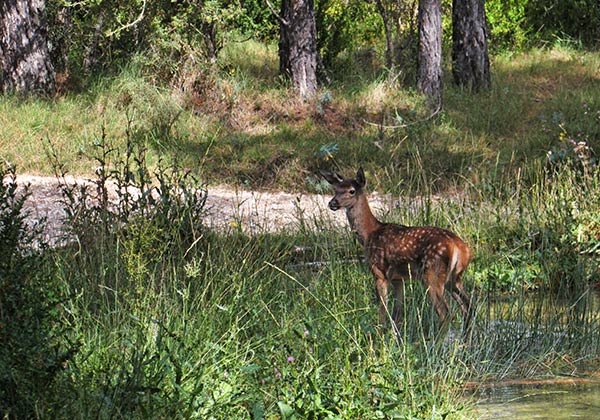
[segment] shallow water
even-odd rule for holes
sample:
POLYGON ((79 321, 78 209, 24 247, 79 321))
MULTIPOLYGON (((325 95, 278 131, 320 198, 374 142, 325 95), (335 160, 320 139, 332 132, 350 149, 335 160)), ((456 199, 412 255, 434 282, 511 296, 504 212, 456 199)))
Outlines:
MULTIPOLYGON (((522 300, 495 302, 488 304, 486 316, 485 328, 488 339, 491 335, 496 346, 510 348, 512 343, 522 342, 522 347, 514 350, 535 354, 538 348, 542 355, 549 349, 561 350, 570 348, 572 339, 584 339, 586 345, 593 347, 598 345, 594 335, 600 320, 600 300, 598 294, 589 289, 583 291, 580 295, 570 299, 560 299, 550 296, 530 295, 524 296, 522 300), (574 330, 591 331, 586 335, 573 334, 574 330)), ((518 383, 500 383, 495 386, 478 390, 474 396, 477 402, 476 411, 480 419, 499 420, 508 419, 515 420, 544 419, 561 420, 565 419, 600 420, 600 378, 596 377, 591 380, 558 377, 544 382, 528 383, 524 380, 518 383)))
POLYGON ((504 419, 519 420, 539 419, 558 420, 568 419, 591 420, 600 420, 600 383, 596 383, 578 384, 520 385, 500 386, 479 391, 477 396, 479 400, 476 411, 480 419, 500 420, 504 419))

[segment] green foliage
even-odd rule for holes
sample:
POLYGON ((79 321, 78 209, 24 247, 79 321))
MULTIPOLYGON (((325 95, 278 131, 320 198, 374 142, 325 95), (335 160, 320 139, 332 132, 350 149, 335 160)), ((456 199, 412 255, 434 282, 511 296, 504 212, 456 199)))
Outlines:
MULTIPOLYGON (((194 67, 212 66, 216 62, 222 48, 244 39, 254 39, 272 44, 277 38, 279 21, 262 1, 201 0, 161 1, 132 0, 117 2, 113 0, 88 0, 77 2, 54 0, 47 3, 50 39, 54 64, 61 73, 59 81, 70 89, 79 85, 89 85, 89 74, 109 74, 133 59, 148 78, 153 78, 158 83, 172 82, 180 86, 194 67)), ((380 70, 385 64, 385 36, 381 13, 388 17, 393 45, 390 57, 404 79, 410 80, 415 66, 415 3, 381 1, 379 9, 376 2, 328 0, 315 1, 318 48, 325 66, 327 81, 334 75, 338 78, 346 78, 354 56, 362 57, 360 65, 380 70)), ((535 0, 517 1, 490 0, 485 3, 490 30, 490 47, 497 50, 514 50, 541 43, 574 40, 592 48, 597 47, 600 7, 594 0, 548 1, 535 0)), ((451 39, 451 1, 443 0, 444 43, 448 46, 451 39)))
POLYGON ((377 44, 382 32, 380 18, 377 14, 373 3, 359 0, 344 1, 338 0, 320 0, 315 3, 318 38, 318 47, 326 67, 330 70, 336 58, 343 52, 351 55, 354 51, 377 44))
POLYGON ((138 62, 144 66, 147 74, 156 77, 156 81, 165 81, 179 75, 189 60, 196 61, 199 54, 205 62, 215 61, 226 37, 234 37, 255 29, 257 19, 263 20, 265 15, 248 13, 239 2, 223 0, 189 0, 174 2, 167 0, 156 1, 136 0, 116 2, 112 0, 89 0, 76 3, 58 0, 48 4, 50 37, 55 48, 53 54, 60 70, 72 78, 82 77, 91 71, 114 71, 115 65, 120 65, 137 56, 138 62))
MULTIPOLYGON (((532 162, 513 173, 492 172, 480 186, 474 186, 477 195, 492 203, 496 210, 487 216, 489 220, 478 241, 492 258, 483 262, 483 268, 476 273, 476 279, 483 287, 512 292, 520 290, 549 289, 562 293, 568 293, 583 289, 595 280, 599 267, 592 255, 597 250, 599 238, 597 220, 593 217, 600 205, 598 198, 598 166, 594 150, 586 141, 593 137, 581 131, 577 137, 582 141, 576 142, 568 133, 566 126, 581 126, 581 122, 566 121, 562 113, 555 113, 551 129, 544 124, 542 130, 556 134, 555 145, 547 153, 547 162, 532 162)), ((594 113, 585 111, 586 117, 592 119, 598 118, 594 113)))
MULTIPOLYGON (((240 21, 236 22, 236 29, 242 34, 249 36, 253 39, 267 43, 270 43, 278 38, 279 32, 279 27, 277 19, 263 1, 259 0, 245 0, 241 2, 244 17, 240 21)), ((277 2, 274 1, 271 3, 276 6, 277 2)))
MULTIPOLYGON (((58 157, 54 154, 57 175, 61 181, 61 185, 70 235, 74 236, 79 244, 92 251, 89 255, 94 255, 94 251, 104 250, 118 241, 123 249, 122 254, 124 271, 133 283, 142 287, 140 281, 157 266, 177 255, 182 255, 203 235, 202 218, 206 195, 199 180, 187 169, 183 169, 175 162, 169 165, 159 160, 156 169, 150 169, 147 164, 145 146, 135 139, 131 128, 124 152, 110 142, 104 133, 95 144, 94 158, 97 162, 96 174, 97 178, 93 184, 72 184, 65 180, 64 166, 59 164, 58 157)), ((143 288, 136 291, 143 294, 143 288)))
POLYGON ((484 237, 480 238, 483 246, 493 253, 494 259, 485 262, 485 267, 477 275, 483 286, 504 291, 548 289, 567 294, 582 289, 595 280, 599 267, 591 253, 595 253, 600 239, 596 218, 592 216, 600 204, 594 192, 598 190, 597 171, 592 175, 583 175, 578 171, 566 166, 550 175, 541 175, 536 184, 527 188, 522 185, 516 184, 511 196, 502 195, 506 206, 498 215, 494 227, 487 229, 484 237))
POLYGON ((573 0, 569 1, 553 0, 528 0, 526 7, 526 24, 530 32, 536 34, 540 39, 551 42, 566 37, 580 42, 584 45, 593 48, 597 48, 600 37, 600 3, 594 0, 573 0))
POLYGON ((489 0, 485 2, 486 14, 490 30, 490 34, 489 45, 494 49, 520 49, 528 45, 530 37, 526 23, 526 10, 529 0, 489 0))
POLYGON ((17 192, 16 173, 14 167, 2 163, 0 170, 0 384, 0 413, 5 419, 41 418, 50 413, 68 399, 68 384, 60 385, 66 367, 77 348, 70 341, 67 325, 61 321, 60 302, 65 297, 54 275, 54 270, 41 235, 42 224, 31 226, 24 220, 27 216, 24 206, 29 194, 27 188, 17 192))
POLYGON ((491 34, 490 42, 491 48, 512 50, 527 47, 538 44, 551 44, 574 41, 590 48, 597 48, 600 35, 600 5, 595 0, 572 0, 568 1, 556 0, 551 1, 541 0, 510 1, 488 0, 485 5, 491 34))

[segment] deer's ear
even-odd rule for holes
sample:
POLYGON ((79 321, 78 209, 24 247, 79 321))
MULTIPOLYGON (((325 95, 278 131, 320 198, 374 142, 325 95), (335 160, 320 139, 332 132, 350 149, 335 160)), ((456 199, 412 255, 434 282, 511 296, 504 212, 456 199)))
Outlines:
POLYGON ((343 177, 336 173, 331 172, 326 170, 320 170, 320 173, 325 179, 328 182, 332 185, 335 185, 340 183, 343 181, 343 177))
POLYGON ((366 180, 364 172, 362 167, 360 167, 357 172, 356 176, 356 180, 362 189, 363 188, 366 186, 366 180))

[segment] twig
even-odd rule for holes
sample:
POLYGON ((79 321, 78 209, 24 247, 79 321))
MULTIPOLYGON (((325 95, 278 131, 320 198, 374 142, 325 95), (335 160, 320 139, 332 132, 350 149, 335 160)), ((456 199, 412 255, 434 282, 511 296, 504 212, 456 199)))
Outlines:
POLYGON ((269 0, 265 0, 267 5, 275 17, 279 20, 281 24, 285 26, 289 26, 289 22, 282 17, 280 15, 274 8, 270 2, 269 0))
POLYGON ((432 119, 434 117, 441 112, 441 104, 439 104, 435 110, 427 117, 420 120, 414 121, 408 123, 390 126, 391 125, 387 125, 371 122, 363 118, 363 122, 369 125, 375 126, 382 129, 394 129, 405 128, 413 125, 422 123, 432 119))
POLYGON ((107 36, 110 37, 126 29, 136 25, 143 20, 144 16, 145 16, 146 0, 143 1, 142 9, 137 19, 122 26, 108 33, 107 36))

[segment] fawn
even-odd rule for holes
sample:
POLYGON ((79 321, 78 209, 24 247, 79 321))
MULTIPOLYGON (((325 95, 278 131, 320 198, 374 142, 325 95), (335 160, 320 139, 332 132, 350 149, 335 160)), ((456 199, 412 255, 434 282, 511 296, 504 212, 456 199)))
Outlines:
POLYGON ((322 170, 321 175, 335 188, 335 194, 328 204, 329 208, 334 211, 345 207, 350 226, 365 249, 366 260, 375 279, 376 290, 380 301, 379 316, 380 323, 385 324, 388 312, 387 303, 390 283, 393 287, 394 301, 393 320, 395 324, 400 321, 404 287, 403 282, 413 276, 421 278, 427 288, 429 297, 443 325, 443 331, 447 328, 449 308, 444 296, 444 290, 448 289, 454 299, 460 306, 462 312, 464 335, 468 337, 471 318, 471 302, 462 285, 461 277, 473 257, 469 248, 457 235, 448 230, 435 227, 411 227, 388 223, 383 223, 376 219, 371 210, 364 189, 366 182, 364 172, 360 167, 354 179, 345 179, 336 173, 322 170))

